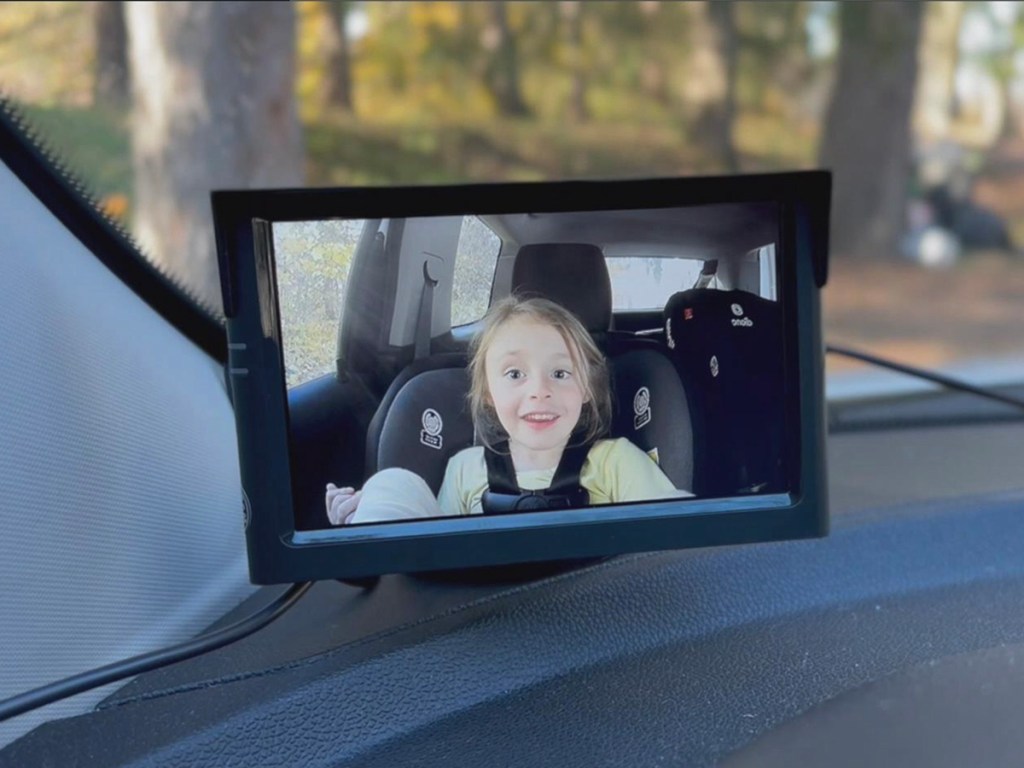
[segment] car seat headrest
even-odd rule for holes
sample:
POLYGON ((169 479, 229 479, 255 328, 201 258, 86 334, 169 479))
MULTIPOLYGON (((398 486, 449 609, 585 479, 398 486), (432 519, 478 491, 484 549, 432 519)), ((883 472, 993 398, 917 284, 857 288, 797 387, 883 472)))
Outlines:
POLYGON ((757 352, 758 356, 767 355, 774 359, 778 357, 779 343, 775 340, 780 332, 780 317, 777 303, 743 290, 692 289, 672 294, 662 311, 667 346, 673 350, 680 335, 688 336, 692 345, 694 338, 699 338, 704 346, 715 346, 728 337, 732 345, 739 345, 748 352, 757 352))
POLYGON ((610 278, 605 260, 600 248, 592 244, 560 243, 556 244, 531 244, 520 247, 515 260, 512 277, 512 293, 524 296, 537 296, 551 300, 574 313, 590 333, 609 331, 612 317, 612 300, 610 278))

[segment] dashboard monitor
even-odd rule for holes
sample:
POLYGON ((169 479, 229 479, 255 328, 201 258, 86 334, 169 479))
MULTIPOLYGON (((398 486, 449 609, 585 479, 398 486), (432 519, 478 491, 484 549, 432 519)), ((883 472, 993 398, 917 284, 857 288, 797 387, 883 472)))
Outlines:
POLYGON ((229 348, 228 378, 236 415, 251 580, 260 584, 605 556, 627 552, 821 536, 827 529, 824 447, 823 359, 818 293, 826 281, 830 179, 825 171, 750 176, 424 187, 222 191, 212 194, 229 348))

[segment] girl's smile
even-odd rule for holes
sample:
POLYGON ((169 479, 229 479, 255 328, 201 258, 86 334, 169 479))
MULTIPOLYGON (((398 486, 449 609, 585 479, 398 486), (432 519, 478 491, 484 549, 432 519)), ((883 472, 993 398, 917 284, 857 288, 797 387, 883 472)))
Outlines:
POLYGON ((541 413, 531 412, 522 417, 530 427, 539 430, 543 430, 553 426, 559 417, 557 414, 549 413, 541 413))
POLYGON ((556 466, 573 430, 579 421, 584 399, 584 388, 574 359, 562 335, 556 328, 526 317, 513 318, 497 331, 485 355, 485 366, 489 400, 507 434, 516 470, 549 469, 556 466))

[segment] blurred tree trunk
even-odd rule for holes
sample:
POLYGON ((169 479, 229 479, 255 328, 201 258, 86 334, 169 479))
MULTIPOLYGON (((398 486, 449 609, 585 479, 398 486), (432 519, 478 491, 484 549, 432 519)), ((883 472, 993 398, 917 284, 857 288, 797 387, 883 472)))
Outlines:
POLYGON ((959 37, 965 4, 960 0, 950 0, 942 3, 930 3, 925 6, 918 61, 920 69, 913 109, 913 124, 916 133, 925 140, 940 140, 948 137, 951 121, 955 113, 955 75, 959 60, 959 37))
POLYGON ((509 28, 504 0, 491 0, 489 4, 490 18, 483 31, 482 39, 484 48, 490 55, 485 71, 485 82, 497 105, 500 114, 506 116, 525 116, 529 114, 529 110, 522 98, 519 79, 519 65, 515 39, 509 28))
POLYGON ((570 119, 576 122, 585 122, 590 116, 586 101, 587 82, 583 64, 583 24, 584 4, 579 0, 563 1, 560 6, 567 29, 567 37, 572 78, 569 106, 570 119))
POLYGON ((128 103, 129 89, 127 54, 127 37, 124 14, 124 3, 120 0, 99 0, 93 3, 93 26, 96 54, 93 93, 93 103, 97 105, 124 106, 128 103))
POLYGON ((670 53, 666 56, 665 45, 652 45, 651 41, 664 25, 659 24, 667 12, 662 8, 661 3, 654 0, 628 0, 628 6, 636 11, 640 20, 640 41, 645 47, 645 54, 638 73, 638 87, 643 94, 663 107, 670 107, 672 100, 670 84, 670 71, 674 68, 671 63, 677 51, 677 42, 673 40, 670 53))
POLYGON ((737 40, 733 4, 729 2, 696 2, 686 4, 690 17, 690 53, 683 95, 693 114, 694 137, 699 145, 710 153, 716 167, 729 172, 738 172, 739 165, 732 139, 732 131, 735 115, 737 40))
POLYGON ((1015 103, 1013 89, 1012 72, 1006 76, 997 78, 999 85, 1002 108, 1002 117, 997 142, 1002 142, 1020 136, 1019 118, 1015 103))
POLYGON ((824 126, 819 162, 833 171, 832 222, 832 251, 839 254, 861 257, 891 258, 897 256, 900 237, 904 227, 905 207, 911 168, 911 143, 910 120, 918 68, 918 42, 921 30, 922 4, 915 2, 883 2, 839 4, 840 37, 836 79, 824 126))
POLYGON ((294 94, 295 25, 294 6, 288 3, 235 2, 225 3, 200 2, 154 3, 126 3, 133 99, 132 143, 135 178, 135 231, 140 242, 170 274, 180 277, 201 299, 217 309, 221 306, 209 197, 210 189, 299 185, 303 179, 303 147, 294 94))
POLYGON ((735 6, 735 19, 739 32, 739 47, 746 52, 748 43, 750 55, 746 62, 745 72, 736 77, 742 78, 753 103, 760 109, 767 112, 777 111, 784 118, 798 124, 808 118, 807 100, 813 87, 817 67, 809 53, 807 25, 811 4, 797 0, 786 0, 760 3, 740 3, 735 6))
POLYGON ((326 104, 351 112, 353 108, 353 102, 350 43, 346 31, 346 22, 351 2, 347 0, 328 0, 327 9, 330 23, 326 25, 327 68, 326 73, 324 99, 326 104))

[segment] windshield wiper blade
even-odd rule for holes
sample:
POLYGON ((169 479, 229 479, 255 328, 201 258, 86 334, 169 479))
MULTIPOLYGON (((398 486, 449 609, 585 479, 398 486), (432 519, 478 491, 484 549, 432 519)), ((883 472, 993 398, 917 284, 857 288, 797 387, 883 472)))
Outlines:
POLYGON ((970 384, 963 381, 930 371, 890 360, 843 346, 829 344, 825 347, 826 352, 847 357, 929 381, 948 389, 961 391, 992 400, 1024 410, 1024 400, 970 384))

